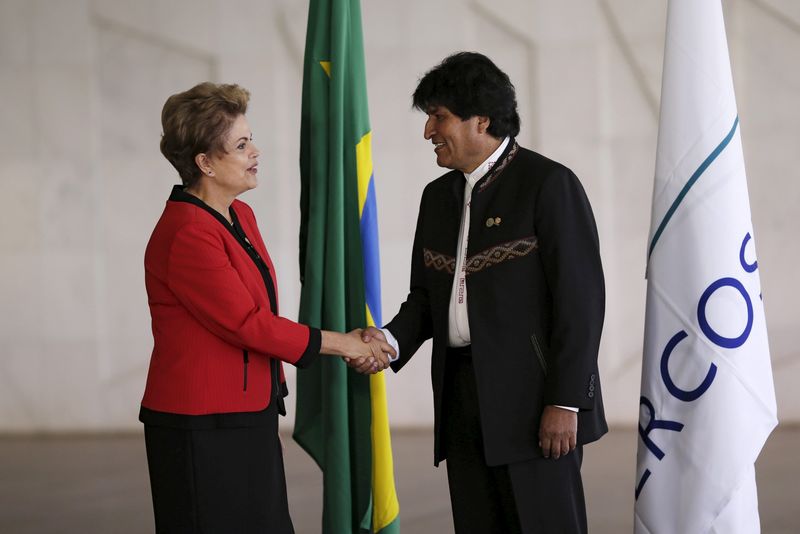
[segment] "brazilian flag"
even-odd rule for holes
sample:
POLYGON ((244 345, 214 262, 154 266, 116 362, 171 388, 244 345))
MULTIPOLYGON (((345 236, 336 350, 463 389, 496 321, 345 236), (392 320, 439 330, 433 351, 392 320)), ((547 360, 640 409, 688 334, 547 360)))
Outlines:
MULTIPOLYGON (((301 195, 300 262, 302 287, 299 320, 314 327, 343 332, 367 325, 381 325, 380 282, 376 206, 359 0, 310 0, 304 64, 300 162, 302 186, 301 195)), ((352 371, 339 359, 325 357, 297 373, 297 402, 294 438, 314 459, 323 471, 323 534, 399 533, 399 506, 395 490, 384 378, 382 373, 365 377, 352 371)))

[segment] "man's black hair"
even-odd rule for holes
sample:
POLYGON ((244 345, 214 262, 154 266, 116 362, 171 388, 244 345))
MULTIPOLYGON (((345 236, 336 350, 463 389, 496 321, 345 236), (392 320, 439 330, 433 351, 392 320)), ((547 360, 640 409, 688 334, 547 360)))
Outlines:
POLYGON ((490 118, 489 134, 496 138, 502 139, 506 136, 516 136, 520 128, 520 119, 518 114, 514 87, 508 76, 487 57, 476 52, 459 52, 448 57, 424 75, 413 94, 413 107, 426 113, 435 106, 443 106, 463 120, 476 116, 485 116, 490 118))

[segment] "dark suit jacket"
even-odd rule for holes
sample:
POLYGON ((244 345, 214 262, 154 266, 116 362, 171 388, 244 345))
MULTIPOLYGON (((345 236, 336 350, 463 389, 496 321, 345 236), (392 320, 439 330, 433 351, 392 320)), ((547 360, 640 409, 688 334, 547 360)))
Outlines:
MULTIPOLYGON (((475 184, 472 194, 466 269, 467 305, 486 460, 489 465, 501 465, 542 456, 538 443, 539 420, 545 404, 578 407, 578 444, 595 441, 607 431, 601 395, 597 359, 604 314, 604 282, 599 252, 598 236, 590 205, 578 178, 564 166, 511 142, 491 171, 475 184)), ((386 326, 399 342, 401 356, 391 367, 399 372, 426 339, 433 338, 432 376, 435 416, 435 463, 445 459, 441 438, 442 400, 448 332, 448 315, 465 182, 462 172, 452 171, 429 183, 422 196, 412 254, 410 294, 397 315, 386 326)))

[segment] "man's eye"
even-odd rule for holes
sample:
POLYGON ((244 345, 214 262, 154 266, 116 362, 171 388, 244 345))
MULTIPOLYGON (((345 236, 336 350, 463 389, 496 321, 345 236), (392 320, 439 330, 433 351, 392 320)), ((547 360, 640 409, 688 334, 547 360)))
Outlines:
POLYGON ((246 144, 246 143, 242 142, 244 143, 239 144, 237 148, 241 150, 245 148, 246 144))

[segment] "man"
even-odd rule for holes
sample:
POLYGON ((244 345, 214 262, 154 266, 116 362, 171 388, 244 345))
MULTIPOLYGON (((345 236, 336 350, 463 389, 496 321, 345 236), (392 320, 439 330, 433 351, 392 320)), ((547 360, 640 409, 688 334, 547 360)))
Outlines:
POLYGON ((391 366, 397 373, 426 339, 433 338, 432 371, 435 417, 435 465, 445 459, 456 533, 573 533, 587 530, 580 470, 583 444, 596 440, 607 431, 596 363, 604 313, 604 285, 596 227, 589 203, 577 177, 564 166, 519 146, 514 139, 520 129, 514 88, 507 75, 480 53, 460 53, 450 56, 423 77, 413 96, 414 107, 428 114, 423 137, 433 143, 438 165, 452 170, 427 185, 423 194, 413 247, 410 291, 398 314, 381 330, 370 328, 363 333, 365 339, 386 337, 399 353, 391 366))

